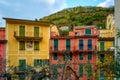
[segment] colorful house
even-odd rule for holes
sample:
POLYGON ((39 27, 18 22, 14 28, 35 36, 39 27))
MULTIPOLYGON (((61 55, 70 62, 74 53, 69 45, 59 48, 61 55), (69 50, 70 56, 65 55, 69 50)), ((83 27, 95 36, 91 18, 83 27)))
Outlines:
POLYGON ((97 47, 97 40, 98 32, 95 26, 77 26, 79 27, 74 27, 73 31, 69 32, 69 35, 65 37, 63 37, 56 35, 53 33, 51 33, 50 49, 50 65, 51 71, 50 71, 53 76, 51 79, 59 80, 63 79, 68 80, 66 79, 71 79, 75 80, 79 78, 80 80, 84 80, 91 79, 95 80, 94 72, 96 71, 96 63, 97 59, 96 55, 97 47))
POLYGON ((5 38, 5 28, 4 27, 0 27, 0 74, 5 72, 5 48, 6 50, 5 46, 6 42, 7 42, 5 38))
MULTIPOLYGON (((114 47, 114 29, 113 16, 111 13, 109 16, 108 14, 107 20, 106 29, 99 30, 98 45, 98 65, 101 65, 99 63, 103 64, 108 63, 109 63, 113 60, 114 50, 113 51, 114 47)), ((104 71, 99 68, 98 72, 99 70, 99 75, 101 80, 105 79, 109 80, 113 80, 113 77, 110 77, 113 75, 111 73, 105 72, 105 69, 104 71)))
MULTIPOLYGON (((16 72, 21 72, 27 69, 29 67, 27 66, 34 67, 41 67, 48 66, 49 64, 49 52, 50 32, 50 28, 51 24, 47 22, 43 22, 39 21, 17 19, 9 18, 4 18, 6 22, 6 38, 8 41, 7 45, 6 46, 6 60, 7 58, 6 67, 7 72, 11 66, 16 67, 16 72)), ((20 77, 20 80, 25 80, 25 79, 24 75, 23 77, 20 77)))

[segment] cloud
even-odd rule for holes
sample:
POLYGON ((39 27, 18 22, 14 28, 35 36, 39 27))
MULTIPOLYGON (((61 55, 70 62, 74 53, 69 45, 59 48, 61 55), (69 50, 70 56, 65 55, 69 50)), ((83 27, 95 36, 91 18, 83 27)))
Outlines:
POLYGON ((109 7, 114 5, 114 0, 107 0, 97 5, 99 7, 109 7))
POLYGON ((33 0, 33 2, 36 2, 46 4, 53 5, 55 2, 55 0, 33 0))

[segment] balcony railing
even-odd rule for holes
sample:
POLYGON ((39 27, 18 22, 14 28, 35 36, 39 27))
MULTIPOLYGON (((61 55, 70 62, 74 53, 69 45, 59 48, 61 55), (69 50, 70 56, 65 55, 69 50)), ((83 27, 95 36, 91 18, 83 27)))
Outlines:
POLYGON ((89 47, 86 45, 81 48, 80 49, 79 45, 75 45, 77 46, 70 46, 69 48, 65 46, 59 46, 57 47, 51 46, 50 49, 51 52, 55 52, 68 51, 73 51, 71 52, 78 51, 82 51, 84 52, 87 51, 85 52, 90 51, 97 51, 97 47, 95 46, 89 47))
POLYGON ((114 52, 114 47, 112 46, 106 46, 102 47, 98 46, 98 52, 103 52, 101 53, 108 52, 114 52))
POLYGON ((17 40, 27 40, 28 42, 28 40, 32 41, 33 40, 38 41, 42 40, 43 36, 42 33, 37 34, 39 35, 34 36, 34 32, 25 32, 25 35, 19 35, 19 31, 14 31, 14 36, 16 39, 17 40))

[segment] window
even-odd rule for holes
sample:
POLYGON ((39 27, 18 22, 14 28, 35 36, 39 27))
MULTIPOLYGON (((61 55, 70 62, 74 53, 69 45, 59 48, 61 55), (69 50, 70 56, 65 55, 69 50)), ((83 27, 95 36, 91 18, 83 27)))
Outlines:
POLYGON ((43 65, 45 66, 49 66, 49 60, 43 60, 43 65))
POLYGON ((85 29, 85 35, 90 35, 91 33, 91 29, 85 29))
POLYGON ((53 54, 53 59, 56 60, 58 59, 58 54, 56 53, 53 54))
POLYGON ((105 80, 104 76, 105 78, 104 74, 104 71, 102 70, 100 70, 100 80, 105 80))
POLYGON ((35 37, 39 37, 39 27, 34 27, 34 35, 35 37))
POLYGON ((64 60, 72 60, 72 53, 66 54, 68 53, 64 53, 63 56, 64 60))
POLYGON ((88 60, 92 60, 92 52, 88 52, 88 60))
POLYGON ((89 64, 88 63, 87 68, 88 77, 91 77, 92 75, 92 66, 93 65, 89 64))
POLYGON ((100 61, 103 62, 104 62, 104 54, 101 54, 100 57, 100 61))
POLYGON ((34 44, 34 50, 39 50, 39 41, 35 41, 34 44))
POLYGON ((80 64, 79 67, 79 76, 82 77, 83 77, 83 64, 80 64))
POLYGON ((55 39, 54 42, 54 50, 58 51, 58 39, 55 39))
POLYGON ((84 56, 83 52, 80 52, 79 55, 79 60, 83 60, 84 56))
POLYGON ((35 67, 40 66, 42 66, 42 60, 38 59, 35 59, 34 61, 34 65, 35 67))
POLYGON ((88 50, 92 50, 92 39, 88 39, 88 50))
POLYGON ((70 39, 67 39, 66 42, 66 50, 70 50, 70 39))
POLYGON ((21 50, 25 50, 25 41, 20 41, 19 44, 19 49, 21 50))
POLYGON ((72 53, 70 53, 69 56, 70 56, 69 59, 72 60, 72 53))
POLYGON ((100 51, 104 51, 104 41, 101 41, 100 44, 100 51))
POLYGON ((83 44, 83 40, 79 40, 79 50, 83 50, 84 45, 83 44))
POLYGON ((19 60, 19 69, 20 71, 24 71, 26 68, 26 60, 22 59, 24 60, 19 60))
POLYGON ((23 26, 20 26, 19 31, 19 36, 25 36, 25 26, 21 25, 23 26))
POLYGON ((52 68, 52 73, 54 74, 58 74, 57 66, 53 65, 52 68))

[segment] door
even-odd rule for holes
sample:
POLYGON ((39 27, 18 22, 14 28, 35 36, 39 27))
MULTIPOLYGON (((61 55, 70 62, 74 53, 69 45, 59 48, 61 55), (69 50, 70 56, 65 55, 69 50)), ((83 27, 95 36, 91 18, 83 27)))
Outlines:
MULTIPOLYGON (((24 72, 26 68, 26 60, 22 59, 24 60, 19 60, 19 71, 23 71, 24 72)), ((25 80, 25 74, 21 74, 20 76, 19 74, 19 80, 25 80)))

